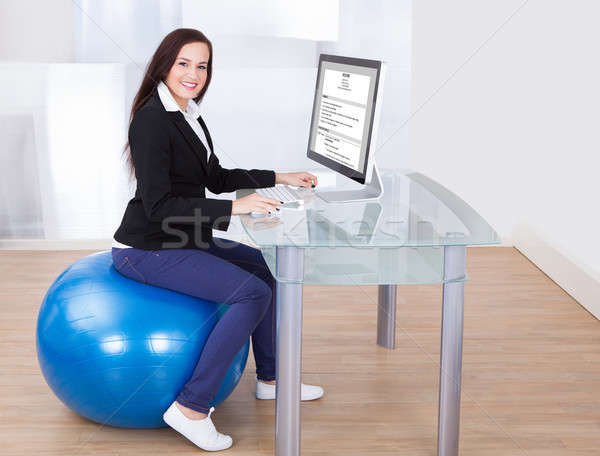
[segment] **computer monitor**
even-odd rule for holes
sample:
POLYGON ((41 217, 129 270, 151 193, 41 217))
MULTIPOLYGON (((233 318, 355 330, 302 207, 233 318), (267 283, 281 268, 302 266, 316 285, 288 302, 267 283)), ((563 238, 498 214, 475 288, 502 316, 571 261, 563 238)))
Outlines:
POLYGON ((320 54, 307 154, 311 159, 363 185, 362 189, 354 190, 322 191, 317 192, 318 196, 329 202, 361 201, 379 198, 383 192, 381 180, 374 161, 374 156, 385 68, 385 62, 357 58, 320 54))

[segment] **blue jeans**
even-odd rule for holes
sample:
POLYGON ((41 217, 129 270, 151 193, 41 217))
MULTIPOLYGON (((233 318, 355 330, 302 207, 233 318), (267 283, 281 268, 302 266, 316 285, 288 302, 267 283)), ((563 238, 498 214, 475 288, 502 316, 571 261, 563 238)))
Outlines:
POLYGON ((275 317, 274 304, 275 282, 259 250, 230 240, 214 238, 207 250, 191 249, 166 249, 150 251, 133 248, 122 249, 112 248, 113 264, 122 275, 140 282, 173 290, 207 300, 232 305, 217 323, 208 338, 191 377, 178 394, 177 401, 184 406, 203 413, 209 413, 209 403, 216 395, 223 379, 234 357, 251 336, 257 376, 261 380, 269 381, 275 379, 275 317))

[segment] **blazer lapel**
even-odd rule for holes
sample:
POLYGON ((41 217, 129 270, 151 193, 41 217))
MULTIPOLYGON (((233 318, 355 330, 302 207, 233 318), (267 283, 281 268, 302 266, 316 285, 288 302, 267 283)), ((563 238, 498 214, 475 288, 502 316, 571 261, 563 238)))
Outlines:
POLYGON ((198 120, 204 132, 210 148, 211 150, 210 152, 214 154, 214 148, 210 134, 206 125, 203 120, 201 116, 196 120, 198 120))
MULTIPOLYGON (((200 161, 205 172, 207 172, 207 156, 208 152, 196 134, 186 120, 181 112, 178 111, 168 112, 175 124, 182 134, 200 161)), ((207 135, 207 139, 211 148, 212 148, 212 144, 207 135)))

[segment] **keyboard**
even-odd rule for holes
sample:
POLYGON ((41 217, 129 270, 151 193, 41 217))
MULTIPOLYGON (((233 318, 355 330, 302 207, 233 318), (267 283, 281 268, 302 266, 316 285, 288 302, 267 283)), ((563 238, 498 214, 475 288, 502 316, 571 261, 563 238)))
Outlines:
POLYGON ((295 193, 294 190, 287 186, 283 185, 278 185, 274 187, 256 189, 256 193, 263 196, 276 199, 284 203, 299 202, 303 202, 303 198, 295 193))

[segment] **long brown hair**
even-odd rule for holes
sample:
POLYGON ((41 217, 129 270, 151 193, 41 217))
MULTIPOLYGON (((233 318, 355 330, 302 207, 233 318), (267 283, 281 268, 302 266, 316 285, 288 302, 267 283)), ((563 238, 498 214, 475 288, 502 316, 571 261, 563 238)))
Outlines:
MULTIPOLYGON (((203 88, 198 95, 194 99, 195 103, 201 101, 210 84, 212 73, 212 65, 213 57, 212 44, 204 34, 196 29, 185 28, 181 28, 173 31, 166 35, 156 50, 148 65, 139 89, 133 101, 129 122, 130 123, 134 116, 150 97, 160 82, 160 81, 165 80, 177 57, 182 47, 188 43, 197 42, 205 43, 208 47, 209 51, 209 58, 207 66, 207 78, 203 88)), ((127 142, 122 153, 127 155, 127 164, 130 178, 134 177, 135 171, 129 143, 127 142)))

